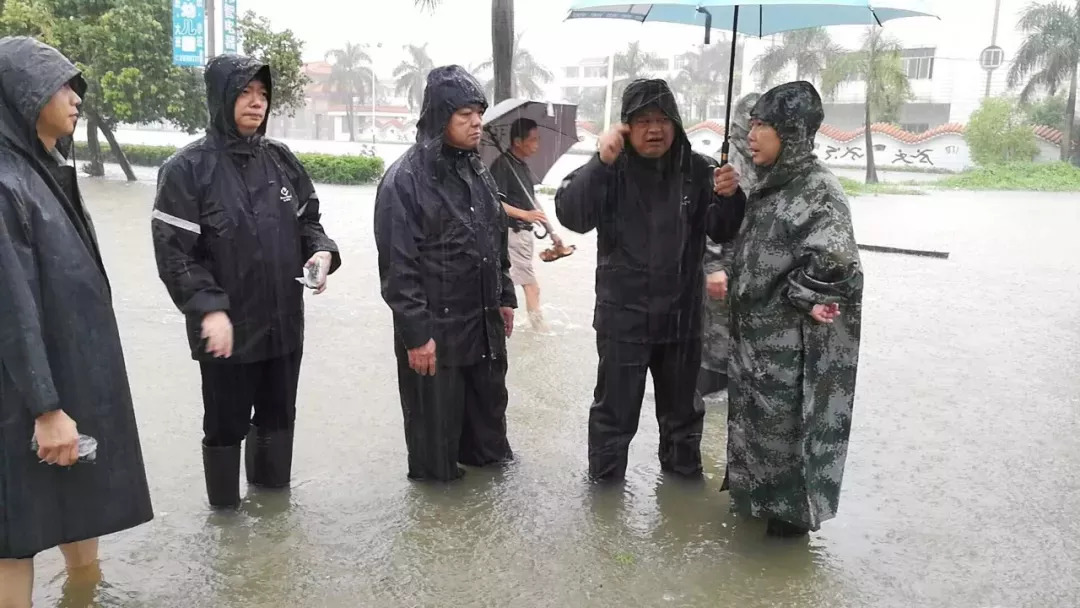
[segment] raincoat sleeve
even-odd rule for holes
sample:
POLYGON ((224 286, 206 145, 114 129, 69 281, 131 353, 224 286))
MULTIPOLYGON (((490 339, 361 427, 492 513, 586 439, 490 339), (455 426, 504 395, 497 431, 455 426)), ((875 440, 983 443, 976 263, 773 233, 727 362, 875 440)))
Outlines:
POLYGON ((607 200, 612 180, 616 174, 616 168, 604 164, 597 153, 584 165, 565 178, 555 196, 556 213, 560 223, 570 230, 583 234, 596 228, 600 219, 601 211, 607 200))
POLYGON ((159 275, 176 306, 186 315, 201 316, 211 312, 229 310, 229 298, 208 269, 201 265, 195 254, 201 236, 200 213, 201 202, 194 177, 190 168, 182 158, 175 158, 160 169, 152 219, 152 236, 159 275))
POLYGON ((800 310, 808 312, 817 304, 846 303, 860 290, 862 279, 862 271, 857 247, 847 206, 828 201, 811 209, 805 222, 795 229, 797 266, 787 277, 786 295, 789 302, 800 310))
POLYGON ((420 267, 419 243, 423 237, 420 208, 415 198, 415 186, 407 172, 403 174, 393 170, 379 187, 376 198, 374 221, 375 240, 377 244, 382 296, 393 312, 395 327, 400 334, 406 348, 411 349, 423 346, 433 338, 432 320, 420 267))
POLYGON ((310 259, 316 252, 331 252, 332 260, 329 273, 335 272, 341 264, 339 249, 335 242, 327 236, 321 222, 320 201, 312 181, 299 159, 290 151, 282 145, 280 149, 287 167, 289 180, 295 185, 297 197, 297 216, 300 224, 301 244, 305 259, 310 259))
POLYGON ((741 187, 732 196, 727 197, 712 193, 712 203, 706 213, 706 233, 715 243, 724 243, 734 240, 741 226, 745 213, 747 198, 741 187))
MULTIPOLYGON (((43 335, 35 290, 37 283, 37 271, 34 253, 14 210, 20 203, 18 194, 0 185, 0 320, 0 366, 12 377, 15 390, 20 392, 33 418, 60 408, 58 394, 55 387, 43 335)), ((0 414, 6 419, 15 419, 4 409, 10 405, 0 404, 0 414)))
POLYGON ((511 263, 508 251, 508 231, 505 227, 501 230, 500 251, 501 266, 500 264, 502 288, 500 299, 500 307, 517 308, 517 301, 515 288, 510 273, 511 263))
POLYGON ((716 272, 723 271, 730 275, 734 256, 734 247, 732 242, 721 244, 715 242, 707 238, 704 259, 704 269, 706 274, 711 274, 716 272))

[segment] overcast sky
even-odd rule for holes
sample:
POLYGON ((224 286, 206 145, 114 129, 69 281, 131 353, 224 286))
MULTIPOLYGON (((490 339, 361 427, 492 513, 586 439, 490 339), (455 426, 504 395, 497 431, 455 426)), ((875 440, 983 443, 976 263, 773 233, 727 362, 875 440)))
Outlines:
MULTIPOLYGON (((240 12, 252 9, 272 20, 276 28, 292 28, 306 43, 306 59, 320 59, 327 50, 341 46, 347 41, 383 45, 382 51, 375 54, 375 62, 396 65, 401 59, 401 49, 404 44, 429 42, 429 51, 437 64, 458 63, 468 66, 490 57, 490 0, 447 0, 433 13, 420 12, 411 0, 363 0, 355 3, 338 0, 239 0, 240 12)), ((564 20, 571 0, 516 0, 516 29, 525 35, 524 43, 549 69, 573 62, 584 56, 602 56, 624 47, 629 40, 641 39, 647 46, 676 53, 701 42, 700 30, 679 26, 612 22, 604 20, 564 20)), ((907 46, 925 45, 939 47, 938 56, 948 55, 951 49, 966 56, 989 44, 994 0, 927 0, 943 19, 939 21, 921 18, 889 22, 885 29, 904 40, 907 46)), ((1009 54, 1020 40, 1014 29, 1020 11, 1030 0, 1002 0, 999 43, 1009 54)), ((854 46, 861 31, 856 28, 833 28, 833 36, 843 43, 854 46)), ((378 68, 379 74, 392 70, 391 66, 378 68)))

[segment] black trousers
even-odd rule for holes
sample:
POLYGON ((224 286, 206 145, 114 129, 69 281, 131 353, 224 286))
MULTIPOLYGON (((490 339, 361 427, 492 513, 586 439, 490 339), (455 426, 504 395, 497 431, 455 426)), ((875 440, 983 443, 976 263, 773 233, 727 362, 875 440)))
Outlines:
POLYGON ((397 352, 399 390, 404 418, 405 435, 408 452, 408 474, 411 479, 448 481, 458 478, 463 474, 457 465, 482 466, 509 461, 514 457, 506 435, 506 412, 508 396, 505 384, 507 365, 505 358, 484 361, 470 366, 438 366, 435 376, 421 376, 409 367, 407 354, 400 346, 397 352))
POLYGON ((270 431, 293 429, 296 413, 295 407, 302 351, 298 350, 288 355, 254 363, 201 362, 203 400, 204 406, 204 443, 209 446, 226 446, 239 445, 247 434, 251 425, 270 431))
POLYGON ((620 478, 625 474, 629 446, 638 428, 647 372, 651 372, 655 389, 656 411, 660 434, 658 454, 662 469, 687 476, 699 475, 702 470, 700 447, 704 416, 704 405, 696 389, 701 357, 701 341, 697 340, 668 344, 644 344, 623 342, 597 337, 599 359, 597 383, 589 419, 589 462, 590 476, 595 479, 620 478))

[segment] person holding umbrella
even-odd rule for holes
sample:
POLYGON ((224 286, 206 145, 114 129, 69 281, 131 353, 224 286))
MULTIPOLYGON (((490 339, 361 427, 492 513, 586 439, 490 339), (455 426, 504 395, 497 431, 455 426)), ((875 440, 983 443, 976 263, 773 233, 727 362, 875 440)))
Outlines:
POLYGON ((78 69, 57 50, 29 37, 0 38, 0 464, 0 607, 27 608, 31 607, 35 554, 59 546, 66 562, 69 583, 89 587, 99 582, 98 537, 136 527, 154 518, 109 281, 91 219, 82 200, 70 152, 86 84, 78 69))
POLYGON ((535 198, 535 180, 525 160, 536 154, 540 146, 540 133, 537 121, 522 116, 513 122, 510 129, 510 148, 499 156, 491 165, 490 170, 500 193, 505 197, 502 207, 509 217, 508 247, 511 264, 510 275, 515 285, 522 287, 526 298, 526 308, 532 328, 539 330, 545 328, 540 300, 540 288, 533 269, 534 222, 543 225, 556 250, 561 251, 564 246, 562 240, 554 231, 542 209, 537 204, 535 198))
POLYGON ((462 67, 456 65, 434 68, 428 75, 415 144, 389 168, 378 186, 373 220, 382 295, 392 312, 398 380, 408 453, 408 478, 415 480, 452 481, 465 474, 458 464, 482 466, 508 462, 514 457, 506 433, 506 341, 512 333, 516 300, 507 245, 507 217, 496 195, 497 187, 478 153, 487 101, 480 84, 462 67))
POLYGON ((716 243, 733 239, 742 221, 746 198, 738 186, 738 174, 730 164, 718 169, 713 159, 693 152, 683 128, 674 95, 664 80, 636 80, 628 85, 622 99, 621 123, 600 137, 598 154, 566 178, 555 196, 558 219, 568 229, 581 233, 597 229, 598 251, 594 324, 597 333, 598 373, 589 423, 589 474, 594 479, 621 478, 625 473, 629 445, 637 429, 647 372, 652 371, 660 433, 659 459, 663 470, 686 476, 698 476, 702 469, 700 447, 704 408, 695 388, 702 354, 703 262, 706 232, 716 243))
POLYGON ((729 409, 726 488, 730 491, 732 508, 737 513, 767 519, 769 535, 797 537, 817 528, 837 512, 852 417, 860 339, 863 274, 846 196, 838 180, 814 154, 814 140, 824 116, 821 98, 811 83, 795 81, 767 91, 753 107, 749 143, 758 183, 748 202, 747 221, 736 242, 731 291, 733 331, 729 409))

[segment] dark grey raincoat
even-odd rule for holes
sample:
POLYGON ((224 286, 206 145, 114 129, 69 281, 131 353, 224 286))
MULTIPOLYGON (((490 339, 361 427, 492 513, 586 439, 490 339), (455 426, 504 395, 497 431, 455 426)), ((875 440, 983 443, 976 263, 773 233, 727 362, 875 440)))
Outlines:
POLYGON ((388 169, 379 186, 375 205, 374 224, 383 297, 393 313, 399 384, 409 456, 409 476, 415 479, 451 480, 461 476, 457 462, 478 466, 509 460, 513 455, 506 434, 506 337, 500 307, 517 307, 507 248, 507 217, 496 197, 496 184, 475 150, 458 150, 444 143, 443 134, 452 114, 468 105, 488 106, 479 83, 460 66, 447 66, 434 69, 428 76, 416 144, 388 169), (436 343, 438 369, 435 376, 421 376, 409 368, 407 350, 426 345, 430 339, 436 343))
POLYGON ((37 116, 55 93, 69 81, 80 95, 87 88, 75 67, 54 49, 29 38, 0 38, 0 558, 25 558, 56 545, 88 539, 131 528, 153 518, 130 391, 109 286, 91 221, 79 195, 74 167, 62 165, 44 150, 36 134, 37 116), (64 468, 41 463, 30 447, 36 416, 62 408, 76 423, 80 432, 98 439, 97 461, 64 468))

